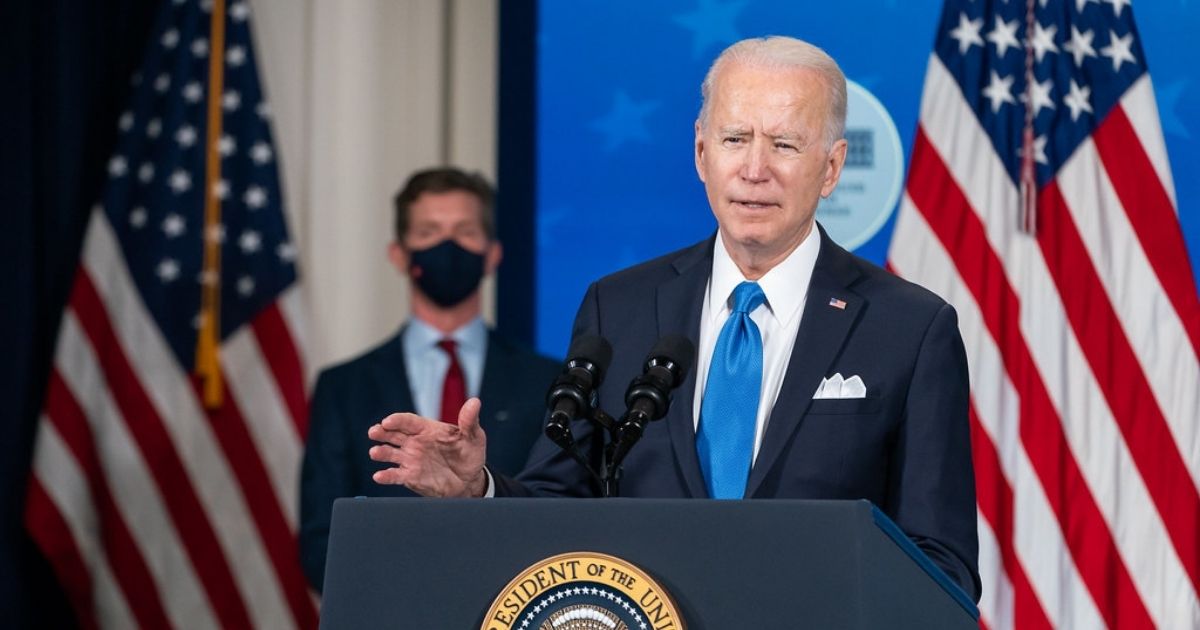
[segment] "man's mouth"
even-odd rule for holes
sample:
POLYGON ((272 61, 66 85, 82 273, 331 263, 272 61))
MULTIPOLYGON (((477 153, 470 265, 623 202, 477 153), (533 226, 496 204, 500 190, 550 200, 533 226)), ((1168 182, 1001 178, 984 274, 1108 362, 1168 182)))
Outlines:
POLYGON ((731 203, 745 208, 755 210, 766 209, 778 206, 778 204, 770 200, 754 199, 734 199, 731 203))

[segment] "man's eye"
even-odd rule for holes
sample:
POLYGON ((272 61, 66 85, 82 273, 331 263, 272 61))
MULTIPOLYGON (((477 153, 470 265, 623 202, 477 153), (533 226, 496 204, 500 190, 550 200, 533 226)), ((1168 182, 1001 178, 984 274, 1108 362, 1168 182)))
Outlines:
POLYGON ((793 144, 778 142, 774 144, 776 148, 785 151, 796 151, 797 147, 793 144))
POLYGON ((723 138, 723 142, 727 144, 739 144, 743 142, 743 138, 739 137, 731 136, 723 138))

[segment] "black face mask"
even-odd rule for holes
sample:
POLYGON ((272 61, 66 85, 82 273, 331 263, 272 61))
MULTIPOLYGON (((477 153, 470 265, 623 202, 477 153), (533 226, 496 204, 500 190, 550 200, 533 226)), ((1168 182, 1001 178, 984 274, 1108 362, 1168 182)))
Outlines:
POLYGON ((410 253, 410 273, 420 289, 437 304, 444 308, 455 306, 464 300, 479 286, 484 270, 484 255, 474 253, 460 246, 452 239, 448 239, 432 247, 410 253))

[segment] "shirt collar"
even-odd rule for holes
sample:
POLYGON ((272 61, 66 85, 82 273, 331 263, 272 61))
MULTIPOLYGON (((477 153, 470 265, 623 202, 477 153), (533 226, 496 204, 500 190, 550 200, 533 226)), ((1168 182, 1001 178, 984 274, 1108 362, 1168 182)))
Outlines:
MULTIPOLYGON (((799 313, 805 298, 820 248, 820 236, 815 221, 809 234, 787 257, 757 281, 763 291, 770 311, 782 326, 788 326, 799 313)), ((723 237, 719 231, 715 240, 709 298, 709 313, 714 315, 728 310, 728 299, 737 285, 746 280, 724 246, 723 237)))
POLYGON ((449 334, 445 334, 414 315, 405 329, 404 342, 406 346, 423 350, 435 348, 438 342, 446 338, 451 338, 457 343, 458 347, 464 350, 473 350, 483 348, 486 342, 487 330, 482 318, 478 316, 449 334))

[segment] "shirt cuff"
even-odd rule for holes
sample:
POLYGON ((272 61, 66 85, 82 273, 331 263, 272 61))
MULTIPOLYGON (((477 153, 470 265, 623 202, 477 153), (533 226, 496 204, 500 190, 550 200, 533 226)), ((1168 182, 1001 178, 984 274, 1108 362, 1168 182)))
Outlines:
POLYGON ((487 481, 485 492, 483 498, 495 498, 495 486, 493 478, 487 467, 485 465, 484 470, 487 481))

